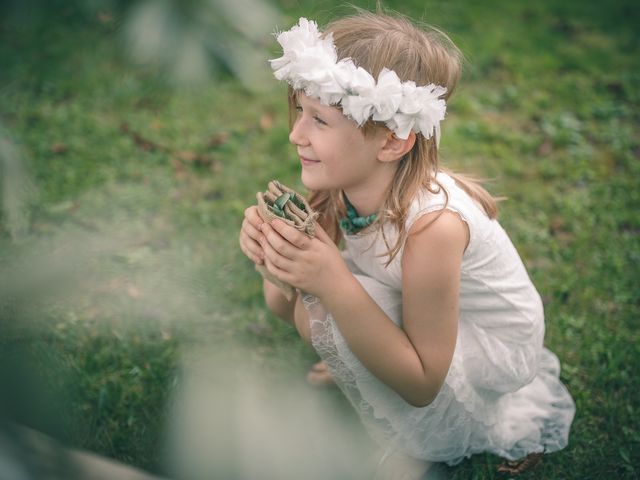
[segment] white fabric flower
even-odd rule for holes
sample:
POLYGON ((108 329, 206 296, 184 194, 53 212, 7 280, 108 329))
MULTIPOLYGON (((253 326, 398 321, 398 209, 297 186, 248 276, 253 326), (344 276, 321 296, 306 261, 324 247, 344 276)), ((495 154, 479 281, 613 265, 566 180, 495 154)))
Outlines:
POLYGON ((384 68, 379 74, 374 96, 372 100, 374 104, 374 109, 373 120, 378 121, 386 121, 392 118, 398 109, 403 98, 403 93, 402 82, 394 71, 384 68))
POLYGON ((294 89, 304 91, 306 95, 318 99, 325 105, 341 105, 343 113, 361 126, 370 118, 376 121, 381 121, 401 139, 407 139, 411 131, 420 132, 428 139, 435 135, 438 144, 440 133, 440 122, 445 118, 446 104, 442 97, 446 92, 446 88, 432 84, 418 87, 413 81, 402 82, 394 71, 385 68, 379 73, 377 81, 367 70, 356 66, 350 58, 339 60, 331 34, 322 37, 315 22, 300 17, 298 24, 290 29, 277 35, 277 40, 283 48, 283 56, 270 61, 276 79, 287 81, 294 89))
POLYGON ((371 116, 371 112, 373 105, 370 100, 376 85, 375 80, 370 73, 360 67, 356 67, 351 73, 347 81, 347 94, 342 100, 342 104, 343 112, 354 120, 360 126, 371 116))
POLYGON ((446 104, 444 100, 439 97, 446 93, 446 88, 432 84, 422 87, 416 86, 414 82, 405 82, 403 85, 403 97, 398 112, 393 118, 392 126, 387 125, 393 130, 399 138, 406 139, 411 131, 420 132, 428 139, 435 134, 437 143, 439 140, 439 124, 444 118, 446 110, 446 104))

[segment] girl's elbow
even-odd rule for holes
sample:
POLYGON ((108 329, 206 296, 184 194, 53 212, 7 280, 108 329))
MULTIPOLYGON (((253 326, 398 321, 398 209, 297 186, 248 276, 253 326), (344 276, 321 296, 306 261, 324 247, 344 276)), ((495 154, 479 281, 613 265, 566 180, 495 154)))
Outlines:
POLYGON ((404 400, 410 405, 416 408, 423 408, 429 406, 436 398, 437 394, 428 394, 412 394, 403 396, 404 400))
POLYGON ((402 395, 401 395, 406 402, 412 406, 418 408, 423 408, 429 406, 436 398, 445 380, 423 385, 419 388, 414 388, 402 395))
POLYGON ((265 291, 264 298, 267 309, 272 313, 277 316, 282 318, 288 313, 283 302, 273 294, 270 292, 265 291))
POLYGON ((279 289, 265 280, 263 290, 265 303, 268 310, 272 313, 281 318, 289 323, 293 324, 294 305, 294 301, 287 300, 279 289))

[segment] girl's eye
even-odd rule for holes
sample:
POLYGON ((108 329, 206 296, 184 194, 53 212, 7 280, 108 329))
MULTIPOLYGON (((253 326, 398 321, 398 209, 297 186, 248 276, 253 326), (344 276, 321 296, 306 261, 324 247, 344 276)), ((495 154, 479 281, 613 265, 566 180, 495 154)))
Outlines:
MULTIPOLYGON (((317 115, 314 115, 313 117, 314 121, 320 125, 327 125, 327 124, 322 118, 317 115)), ((297 105, 296 104, 295 109, 297 113, 302 113, 303 111, 303 109, 301 105, 297 105)))

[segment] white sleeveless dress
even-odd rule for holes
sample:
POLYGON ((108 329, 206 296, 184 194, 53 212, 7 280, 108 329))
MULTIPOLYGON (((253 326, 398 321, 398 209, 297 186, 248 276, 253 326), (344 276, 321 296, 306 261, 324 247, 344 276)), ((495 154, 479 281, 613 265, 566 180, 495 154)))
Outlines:
MULTIPOLYGON (((335 377, 338 385, 356 409, 368 431, 390 453, 396 450, 423 460, 453 465, 474 453, 489 452, 514 461, 534 452, 552 452, 566 447, 575 409, 573 399, 559 380, 559 363, 557 357, 543 346, 544 322, 542 302, 508 236, 496 220, 489 219, 481 208, 446 174, 440 173, 437 178, 449 194, 447 209, 457 212, 469 227, 470 239, 462 261, 459 303, 459 329, 454 355, 445 381, 435 400, 424 408, 413 407, 368 371, 351 351, 332 317, 315 297, 305 294, 304 303, 309 312, 313 346, 335 377)), ((344 257, 351 270, 369 294, 397 326, 402 326, 401 265, 402 249, 387 268, 384 242, 379 232, 366 232, 345 237, 344 257)), ((412 202, 406 225, 408 229, 422 215, 445 207, 445 193, 434 194, 424 191, 412 202)), ((386 224, 385 231, 389 245, 393 245, 397 236, 396 229, 386 224)))

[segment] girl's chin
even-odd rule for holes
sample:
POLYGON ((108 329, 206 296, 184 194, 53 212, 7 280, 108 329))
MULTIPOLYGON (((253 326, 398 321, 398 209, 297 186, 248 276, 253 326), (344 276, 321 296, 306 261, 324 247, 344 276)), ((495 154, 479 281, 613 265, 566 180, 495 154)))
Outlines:
POLYGON ((317 178, 313 175, 303 170, 301 173, 301 181, 307 190, 314 191, 325 190, 331 187, 324 182, 317 178))

